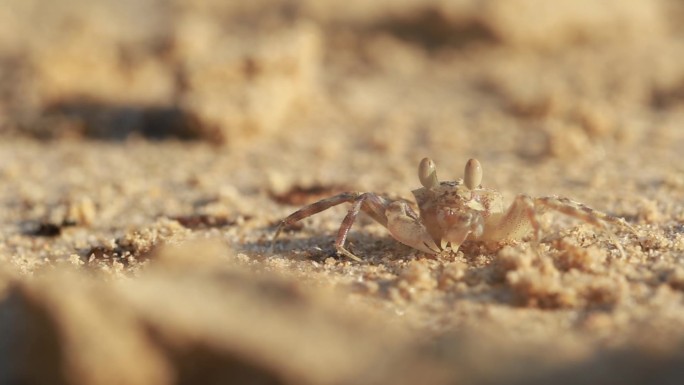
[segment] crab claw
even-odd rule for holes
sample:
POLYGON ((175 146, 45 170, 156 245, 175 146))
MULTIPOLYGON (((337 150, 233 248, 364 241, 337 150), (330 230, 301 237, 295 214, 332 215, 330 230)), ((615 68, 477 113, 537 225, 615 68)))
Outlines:
POLYGON ((388 221, 388 230, 395 239, 406 245, 424 252, 432 254, 439 253, 440 249, 431 237, 422 223, 414 216, 408 215, 408 206, 403 202, 394 202, 389 205, 386 213, 388 221))

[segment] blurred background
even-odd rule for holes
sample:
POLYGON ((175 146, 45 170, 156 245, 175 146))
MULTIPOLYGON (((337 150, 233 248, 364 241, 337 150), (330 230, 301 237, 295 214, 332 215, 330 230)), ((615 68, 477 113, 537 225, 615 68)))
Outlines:
POLYGON ((243 145, 257 135, 318 136, 317 145, 324 152, 348 149, 410 154, 448 146, 450 152, 514 152, 523 157, 593 157, 599 153, 663 139, 644 134, 649 128, 667 123, 684 101, 682 55, 682 4, 674 0, 561 1, 550 4, 540 0, 482 0, 320 1, 257 0, 248 2, 161 0, 91 1, 68 0, 52 3, 36 0, 6 0, 0 12, 0 133, 45 139, 66 138, 120 139, 130 137, 197 139, 221 145, 243 145), (332 134, 336 143, 321 140, 323 132, 332 134))
POLYGON ((450 166, 456 178, 466 157, 479 156, 492 163, 510 157, 514 169, 545 161, 601 163, 607 155, 625 155, 628 162, 682 143, 682 130, 669 129, 678 122, 684 97, 682 3, 672 0, 559 1, 552 5, 540 0, 473 0, 329 1, 259 0, 244 2, 203 0, 69 1, 8 0, 0 11, 0 134, 43 139, 81 138, 116 141, 131 138, 195 140, 219 146, 259 159, 268 159, 277 146, 279 165, 294 175, 310 175, 314 179, 339 177, 334 165, 347 161, 353 173, 361 173, 377 165, 377 159, 349 157, 349 153, 381 155, 398 169, 394 175, 376 183, 360 183, 359 188, 373 188, 390 183, 427 154, 450 166), (307 167, 316 158, 324 172, 307 167))

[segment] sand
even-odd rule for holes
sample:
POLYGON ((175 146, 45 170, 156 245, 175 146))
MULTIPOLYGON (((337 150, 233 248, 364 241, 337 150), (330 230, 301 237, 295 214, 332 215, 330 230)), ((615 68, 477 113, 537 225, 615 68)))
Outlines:
POLYGON ((47 6, 36 1, 16 0, 0 11, 0 373, 0 383, 125 384, 213 383, 359 384, 415 384, 678 383, 684 374, 684 168, 680 161, 684 140, 683 8, 677 1, 556 1, 552 7, 545 0, 449 1, 252 1, 243 5, 219 1, 66 1, 47 6), (461 179, 466 159, 478 158, 484 169, 483 185, 500 190, 509 205, 517 194, 565 196, 626 220, 636 232, 610 224, 607 231, 556 212, 541 213, 542 238, 538 254, 526 240, 497 245, 464 244, 458 252, 429 255, 397 243, 382 226, 361 215, 351 230, 348 247, 363 263, 336 255, 333 243, 347 206, 334 207, 285 230, 270 249, 277 222, 300 207, 343 191, 372 191, 394 199, 412 199, 410 191, 418 187, 417 164, 426 155, 435 160, 442 180, 461 179), (626 252, 621 257, 610 232, 626 252))

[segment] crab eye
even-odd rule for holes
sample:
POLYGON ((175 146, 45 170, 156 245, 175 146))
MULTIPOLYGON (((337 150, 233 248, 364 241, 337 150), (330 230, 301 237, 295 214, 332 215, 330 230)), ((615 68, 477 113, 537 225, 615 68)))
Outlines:
POLYGON ((481 184, 483 173, 480 162, 475 159, 469 159, 465 166, 464 179, 465 184, 467 188, 471 190, 477 188, 481 184))
POLYGON ((418 175, 421 183, 425 188, 430 189, 438 186, 439 182, 437 176, 435 163, 429 158, 424 158, 420 163, 418 171, 418 175))

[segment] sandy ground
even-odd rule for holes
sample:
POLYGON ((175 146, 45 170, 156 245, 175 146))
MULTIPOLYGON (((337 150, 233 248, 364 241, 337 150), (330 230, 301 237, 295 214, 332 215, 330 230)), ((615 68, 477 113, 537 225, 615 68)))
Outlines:
POLYGON ((395 384, 679 383, 684 376, 684 165, 684 69, 683 8, 677 1, 546 1, 542 0, 440 1, 251 1, 246 6, 220 1, 65 1, 49 5, 36 1, 16 0, 0 11, 0 367, 0 383, 127 384, 206 383, 395 384), (500 190, 508 204, 517 194, 565 196, 626 220, 637 233, 609 224, 610 232, 554 212, 539 214, 544 236, 537 254, 526 241, 490 246, 468 243, 456 253, 427 255, 396 242, 381 225, 361 216, 350 232, 349 247, 364 263, 337 256, 332 243, 347 206, 335 207, 286 230, 270 249, 277 222, 300 207, 343 191, 370 191, 412 200, 410 191, 418 187, 417 164, 426 155, 435 160, 441 179, 461 179, 465 160, 476 157, 483 163, 484 185, 500 190), (626 252, 620 255, 609 232, 626 252))

